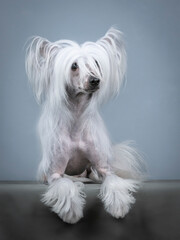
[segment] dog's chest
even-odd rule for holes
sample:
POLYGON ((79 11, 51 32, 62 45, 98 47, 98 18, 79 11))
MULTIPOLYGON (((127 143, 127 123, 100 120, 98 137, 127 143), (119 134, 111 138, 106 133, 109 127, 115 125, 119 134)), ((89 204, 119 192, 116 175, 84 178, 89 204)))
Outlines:
POLYGON ((66 168, 65 173, 69 175, 79 175, 83 173, 88 167, 89 169, 90 164, 89 160, 85 157, 84 153, 78 150, 75 150, 73 154, 71 158, 70 158, 66 168))
POLYGON ((70 154, 68 163, 66 168, 65 173, 69 175, 78 175, 85 171, 84 170, 88 168, 90 161, 89 163, 87 152, 87 145, 86 143, 78 133, 71 135, 69 149, 70 154))
POLYGON ((76 152, 79 151, 84 153, 85 155, 87 148, 87 140, 84 136, 84 134, 81 134, 80 127, 80 125, 79 127, 78 125, 74 127, 73 132, 72 130, 69 136, 70 138, 70 147, 72 152, 76 152))

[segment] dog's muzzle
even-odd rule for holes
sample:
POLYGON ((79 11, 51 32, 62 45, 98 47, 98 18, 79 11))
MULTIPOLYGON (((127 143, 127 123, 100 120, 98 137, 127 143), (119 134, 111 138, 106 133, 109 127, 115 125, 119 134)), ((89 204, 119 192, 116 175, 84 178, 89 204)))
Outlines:
POLYGON ((93 90, 95 91, 96 90, 99 88, 100 81, 101 80, 93 76, 90 76, 88 80, 89 82, 89 86, 90 90, 94 91, 93 90))

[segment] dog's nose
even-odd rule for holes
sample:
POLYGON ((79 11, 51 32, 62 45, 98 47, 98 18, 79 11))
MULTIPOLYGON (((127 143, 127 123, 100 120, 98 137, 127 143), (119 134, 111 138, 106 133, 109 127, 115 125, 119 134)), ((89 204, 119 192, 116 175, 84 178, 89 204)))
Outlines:
POLYGON ((90 76, 89 79, 89 84, 93 87, 97 87, 99 85, 100 81, 101 80, 93 76, 90 76))

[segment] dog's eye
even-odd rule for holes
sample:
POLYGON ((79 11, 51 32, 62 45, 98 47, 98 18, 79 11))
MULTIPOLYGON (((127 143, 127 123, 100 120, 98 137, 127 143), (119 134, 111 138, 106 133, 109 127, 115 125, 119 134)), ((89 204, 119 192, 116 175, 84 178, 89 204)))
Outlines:
POLYGON ((71 69, 72 71, 76 71, 78 68, 78 66, 76 62, 72 64, 71 69))

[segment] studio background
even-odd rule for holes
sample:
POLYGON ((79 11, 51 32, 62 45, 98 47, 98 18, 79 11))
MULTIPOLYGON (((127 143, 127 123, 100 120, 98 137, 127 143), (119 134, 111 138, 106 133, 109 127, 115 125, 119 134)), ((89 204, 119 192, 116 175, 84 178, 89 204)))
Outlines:
POLYGON ((0 180, 35 180, 37 169, 41 156, 38 138, 36 132, 36 127, 41 109, 36 103, 25 73, 24 61, 25 57, 24 44, 31 35, 39 35, 53 41, 61 39, 70 39, 82 43, 86 41, 95 41, 104 35, 108 28, 114 25, 124 32, 128 59, 127 84, 120 92, 119 96, 102 108, 102 114, 112 141, 116 143, 126 140, 133 140, 137 143, 137 147, 143 152, 148 166, 150 179, 180 179, 180 58, 180 1, 172 0, 102 0, 98 1, 68 0, 16 0, 0 0, 0 7, 0 135, 0 180))

